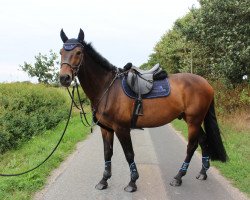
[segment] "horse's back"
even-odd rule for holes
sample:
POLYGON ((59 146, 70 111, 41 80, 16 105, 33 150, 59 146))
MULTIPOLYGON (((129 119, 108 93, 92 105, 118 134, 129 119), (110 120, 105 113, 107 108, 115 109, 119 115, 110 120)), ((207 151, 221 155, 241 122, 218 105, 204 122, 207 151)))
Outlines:
POLYGON ((203 87, 207 87, 207 89, 212 89, 211 85, 210 85, 206 79, 198 75, 189 73, 175 73, 177 74, 172 74, 169 76, 169 80, 172 82, 180 84, 186 88, 194 87, 197 88, 203 87))
POLYGON ((184 94, 182 95, 203 95, 209 98, 213 97, 214 93, 212 86, 209 84, 207 80, 200 76, 195 74, 187 73, 176 73, 178 74, 173 74, 169 76, 169 79, 171 87, 173 90, 180 91, 184 94))

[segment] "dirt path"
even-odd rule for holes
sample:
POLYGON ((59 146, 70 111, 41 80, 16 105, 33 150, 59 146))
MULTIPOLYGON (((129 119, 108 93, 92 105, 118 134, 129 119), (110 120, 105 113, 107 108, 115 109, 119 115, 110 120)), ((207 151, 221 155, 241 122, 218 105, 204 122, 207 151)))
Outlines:
POLYGON ((198 199, 207 200, 232 200, 249 199, 230 185, 230 183, 221 176, 216 169, 211 168, 209 172, 207 181, 199 181, 194 178, 199 171, 201 166, 201 160, 198 154, 194 155, 188 173, 183 179, 183 185, 180 187, 172 187, 168 184, 178 170, 183 160, 186 150, 186 143, 182 137, 173 130, 170 126, 167 125, 159 128, 147 129, 143 131, 132 131, 132 138, 135 154, 135 159, 141 178, 137 181, 138 191, 134 193, 126 193, 123 189, 129 181, 129 169, 119 142, 115 138, 114 147, 114 154, 112 160, 112 178, 108 181, 109 186, 106 190, 100 191, 96 190, 95 186, 101 178, 104 169, 103 152, 103 146, 99 128, 96 128, 93 134, 88 137, 84 142, 79 143, 76 151, 56 170, 52 174, 45 189, 36 194, 34 199, 39 200, 102 200, 130 200, 134 199, 153 200, 163 200, 167 199, 176 200, 181 199, 194 200, 198 199))

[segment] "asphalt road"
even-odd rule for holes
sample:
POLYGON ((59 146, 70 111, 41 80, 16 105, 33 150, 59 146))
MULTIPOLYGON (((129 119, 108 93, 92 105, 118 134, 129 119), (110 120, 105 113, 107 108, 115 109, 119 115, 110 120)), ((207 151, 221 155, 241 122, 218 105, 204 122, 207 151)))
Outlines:
POLYGON ((112 160, 112 178, 108 181, 109 186, 106 190, 100 191, 96 190, 95 186, 101 179, 104 167, 103 154, 103 146, 99 128, 96 128, 93 134, 89 136, 87 140, 78 144, 77 150, 56 170, 52 174, 48 181, 47 185, 43 190, 36 194, 34 199, 39 200, 135 200, 177 200, 181 199, 190 200, 241 200, 249 199, 235 188, 225 179, 213 167, 209 169, 207 181, 200 181, 195 178, 201 167, 201 155, 195 154, 189 167, 188 173, 183 179, 183 183, 181 187, 171 187, 169 183, 178 170, 182 163, 185 156, 186 148, 186 143, 180 134, 176 133, 170 126, 167 125, 162 127, 150 129, 131 131, 135 154, 135 158, 140 176, 137 182, 138 190, 134 193, 126 193, 123 189, 128 183, 130 179, 129 169, 127 164, 121 147, 117 139, 115 139, 114 146, 114 154, 112 160))

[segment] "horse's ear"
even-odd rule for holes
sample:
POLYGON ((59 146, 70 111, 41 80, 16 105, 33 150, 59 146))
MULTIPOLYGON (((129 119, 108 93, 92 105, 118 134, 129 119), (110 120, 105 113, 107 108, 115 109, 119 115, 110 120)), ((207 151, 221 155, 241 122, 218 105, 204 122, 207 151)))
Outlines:
POLYGON ((60 34, 60 35, 63 42, 65 43, 68 39, 68 38, 64 32, 62 28, 60 34))
POLYGON ((81 42, 85 41, 84 40, 84 33, 82 29, 80 29, 78 37, 78 41, 81 42))

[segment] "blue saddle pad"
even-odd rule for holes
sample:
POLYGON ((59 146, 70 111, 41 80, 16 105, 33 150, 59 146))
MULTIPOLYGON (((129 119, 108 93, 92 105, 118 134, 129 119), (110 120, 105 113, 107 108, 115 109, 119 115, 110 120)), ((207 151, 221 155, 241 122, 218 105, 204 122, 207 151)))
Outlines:
MULTIPOLYGON (((170 93, 170 87, 168 79, 166 77, 166 79, 154 81, 153 86, 153 87, 150 93, 143 95, 142 96, 143 99, 148 99, 161 97, 165 97, 169 95, 170 93)), ((133 92, 130 88, 127 83, 126 77, 123 77, 122 80, 122 87, 124 92, 128 97, 136 99, 138 95, 133 92)))

